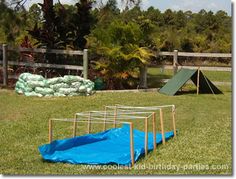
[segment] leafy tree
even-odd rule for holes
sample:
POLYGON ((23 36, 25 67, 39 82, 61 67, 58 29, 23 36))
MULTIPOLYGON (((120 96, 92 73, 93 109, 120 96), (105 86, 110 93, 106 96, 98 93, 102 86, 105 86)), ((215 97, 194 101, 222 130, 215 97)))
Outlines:
POLYGON ((11 44, 14 44, 14 41, 16 37, 20 34, 20 30, 21 28, 24 24, 24 18, 21 17, 17 15, 17 13, 12 9, 8 7, 7 3, 3 0, 1 0, 0 3, 0 17, 1 31, 4 35, 4 38, 3 36, 2 40, 11 44))
POLYGON ((178 30, 184 28, 186 26, 187 22, 187 18, 183 12, 184 11, 178 11, 175 16, 174 19, 174 24, 175 26, 178 30))
POLYGON ((70 8, 66 9, 63 5, 57 6, 57 13, 54 7, 50 0, 48 0, 43 3, 45 4, 40 4, 42 8, 44 21, 42 27, 39 27, 38 24, 35 24, 34 29, 29 31, 29 32, 34 38, 38 40, 40 46, 45 46, 49 48, 60 48, 65 49, 69 45, 70 48, 77 49, 84 49, 87 42, 85 36, 89 34, 91 26, 93 22, 93 18, 90 12, 90 8, 91 10, 93 1, 85 0, 80 0, 80 2, 76 3, 76 12, 69 12, 70 8))
POLYGON ((146 12, 144 12, 144 16, 148 19, 152 21, 152 23, 157 25, 158 26, 163 26, 164 24, 164 19, 163 15, 162 15, 160 10, 158 9, 156 9, 152 6, 148 8, 146 12))
MULTIPOLYGON (((110 37, 105 43, 101 42, 95 44, 97 45, 100 44, 100 47, 97 46, 95 47, 96 53, 101 56, 95 62, 96 66, 95 68, 101 72, 102 77, 106 80, 107 84, 107 88, 112 89, 117 89, 133 87, 137 86, 138 82, 138 78, 139 68, 148 63, 148 60, 154 55, 148 48, 139 46, 140 41, 142 37, 142 31, 139 25, 133 22, 126 23, 119 20, 120 21, 115 21, 111 23, 107 30, 107 34, 106 35, 110 37)), ((98 35, 97 39, 98 41, 102 40, 98 35)))
POLYGON ((166 25, 171 26, 175 24, 175 16, 171 9, 167 9, 164 13, 163 15, 164 21, 166 25))

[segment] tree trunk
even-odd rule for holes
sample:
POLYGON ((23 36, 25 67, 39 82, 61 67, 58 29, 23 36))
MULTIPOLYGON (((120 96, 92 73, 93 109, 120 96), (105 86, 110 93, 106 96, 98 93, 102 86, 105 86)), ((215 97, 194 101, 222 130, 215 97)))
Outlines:
POLYGON ((147 65, 144 65, 140 67, 140 79, 139 88, 143 89, 147 89, 147 65))

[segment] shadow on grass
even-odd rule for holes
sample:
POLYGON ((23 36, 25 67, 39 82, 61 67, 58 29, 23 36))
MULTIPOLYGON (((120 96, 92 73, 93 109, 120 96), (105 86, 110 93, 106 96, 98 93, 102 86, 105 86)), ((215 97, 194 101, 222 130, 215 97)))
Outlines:
POLYGON ((192 89, 194 90, 182 90, 181 92, 181 90, 176 93, 176 95, 180 95, 189 94, 197 94, 197 90, 195 89, 196 90, 192 89))
POLYGON ((165 83, 162 81, 165 79, 170 79, 172 76, 171 75, 159 74, 156 75, 150 74, 149 73, 147 78, 148 78, 147 80, 149 89, 150 88, 162 88, 160 87, 164 86, 165 83))

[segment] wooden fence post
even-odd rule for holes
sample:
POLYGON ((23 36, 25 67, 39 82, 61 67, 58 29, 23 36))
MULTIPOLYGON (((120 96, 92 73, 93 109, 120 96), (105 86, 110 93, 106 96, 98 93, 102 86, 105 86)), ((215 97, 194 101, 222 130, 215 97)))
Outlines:
POLYGON ((178 70, 178 65, 177 67, 178 63, 178 50, 174 50, 173 61, 173 73, 176 74, 178 70))
POLYGON ((3 86, 7 86, 8 84, 8 65, 7 50, 7 44, 3 44, 2 46, 3 54, 3 86))
POLYGON ((147 65, 140 67, 140 88, 142 89, 146 89, 147 87, 147 65))
POLYGON ((84 79, 88 79, 88 49, 84 49, 83 52, 83 77, 84 79))

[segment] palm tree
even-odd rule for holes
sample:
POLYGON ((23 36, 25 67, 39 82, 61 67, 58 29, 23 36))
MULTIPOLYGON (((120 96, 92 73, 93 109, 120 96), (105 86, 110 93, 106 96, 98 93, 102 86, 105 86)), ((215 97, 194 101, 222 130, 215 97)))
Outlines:
MULTIPOLYGON (((110 89, 122 89, 124 88, 138 86, 134 83, 136 82, 139 76, 139 70, 141 73, 141 78, 143 75, 143 71, 142 71, 149 62, 149 60, 155 55, 152 51, 145 47, 138 47, 137 45, 129 44, 122 47, 123 46, 106 47, 102 47, 97 49, 97 53, 102 56, 101 57, 98 61, 95 62, 96 66, 94 67, 101 72, 102 76, 107 83, 107 88, 110 89)), ((144 85, 142 81, 142 77, 140 80, 141 84, 138 85, 144 87, 142 86, 144 85)))

